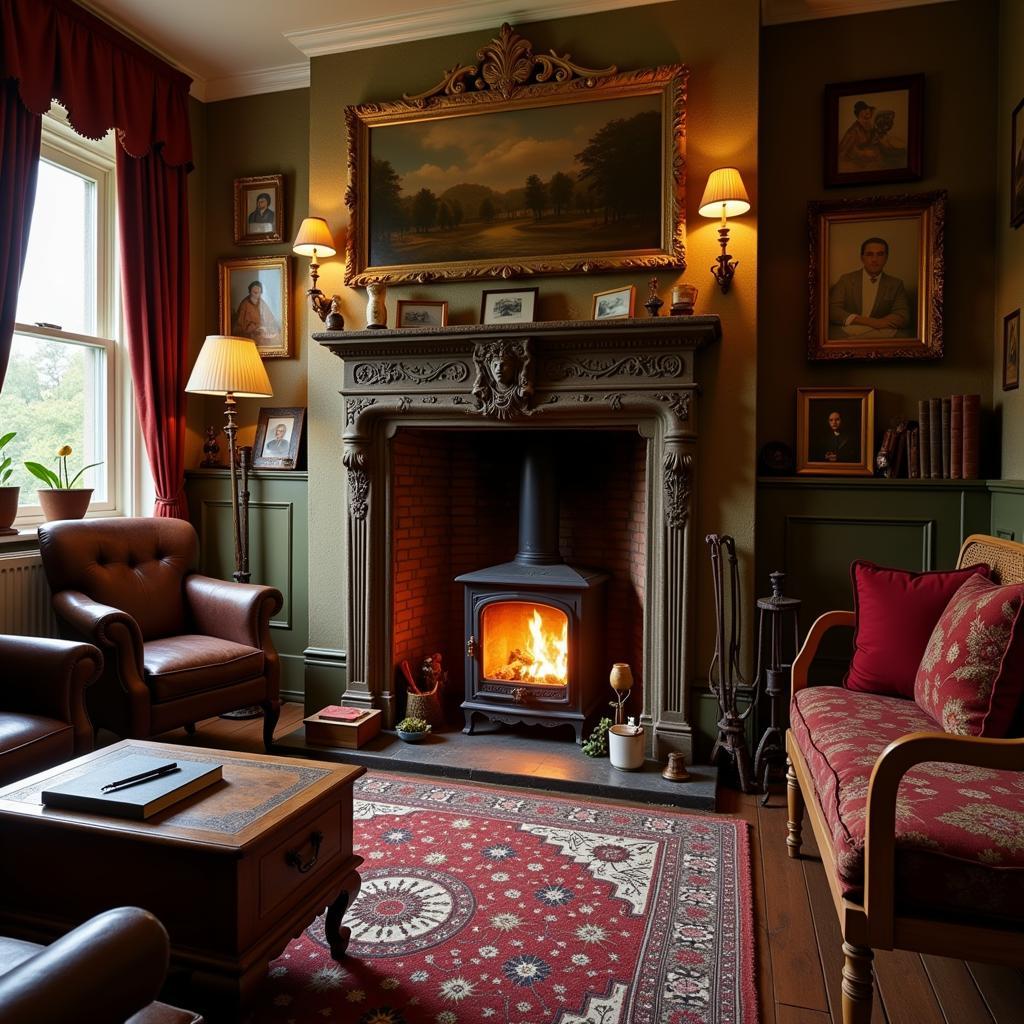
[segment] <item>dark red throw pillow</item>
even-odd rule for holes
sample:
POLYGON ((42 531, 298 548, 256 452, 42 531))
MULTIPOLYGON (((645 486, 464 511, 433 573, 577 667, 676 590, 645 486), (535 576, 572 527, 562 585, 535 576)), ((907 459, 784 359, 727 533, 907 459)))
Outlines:
POLYGON ((851 564, 851 576, 856 617, 853 658, 843 684, 847 689, 913 699, 915 678, 923 655, 935 626, 953 595, 966 580, 976 574, 988 578, 989 566, 979 565, 957 570, 918 573, 878 566, 868 561, 858 560, 851 564))

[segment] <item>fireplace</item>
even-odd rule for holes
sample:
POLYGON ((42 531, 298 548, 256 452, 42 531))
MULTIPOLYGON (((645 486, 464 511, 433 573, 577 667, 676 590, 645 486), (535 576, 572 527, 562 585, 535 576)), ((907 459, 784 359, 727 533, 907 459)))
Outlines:
POLYGON ((513 561, 458 575, 456 581, 465 584, 465 699, 462 705, 466 733, 472 734, 477 716, 505 724, 571 725, 580 744, 585 725, 600 703, 603 688, 599 682, 602 660, 607 572, 565 565, 559 552, 558 491, 553 439, 541 435, 530 439, 522 460, 519 509, 519 547, 513 561))

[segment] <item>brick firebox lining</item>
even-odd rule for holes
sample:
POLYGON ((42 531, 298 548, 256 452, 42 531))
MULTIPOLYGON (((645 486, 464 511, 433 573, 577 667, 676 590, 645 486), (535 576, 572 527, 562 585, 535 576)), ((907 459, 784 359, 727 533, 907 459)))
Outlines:
MULTIPOLYGON (((396 669, 405 658, 416 672, 424 655, 440 649, 449 672, 448 710, 453 722, 461 719, 458 708, 463 696, 463 586, 453 582, 456 575, 511 560, 516 553, 520 462, 524 431, 483 432, 403 428, 392 439, 392 511, 393 649, 398 693, 405 693, 396 669)), ((643 671, 643 604, 647 562, 646 441, 637 434, 624 431, 563 431, 550 435, 558 451, 560 495, 560 550, 567 563, 609 571, 604 663, 630 662, 636 682, 628 713, 640 714, 643 671)))

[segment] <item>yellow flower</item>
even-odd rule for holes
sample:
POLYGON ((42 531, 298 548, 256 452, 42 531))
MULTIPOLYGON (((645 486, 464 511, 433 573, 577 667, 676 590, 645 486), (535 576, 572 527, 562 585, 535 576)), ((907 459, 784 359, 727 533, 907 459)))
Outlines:
POLYGON ((64 445, 59 449, 57 453, 57 457, 66 457, 72 455, 72 449, 70 445, 64 445))

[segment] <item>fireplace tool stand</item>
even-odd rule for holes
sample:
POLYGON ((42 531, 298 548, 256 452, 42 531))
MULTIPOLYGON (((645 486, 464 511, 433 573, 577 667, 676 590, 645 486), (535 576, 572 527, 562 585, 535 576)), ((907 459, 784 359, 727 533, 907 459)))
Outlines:
POLYGON ((754 777, 760 782, 764 792, 763 805, 767 805, 769 797, 769 779, 773 766, 784 770, 786 763, 782 701, 788 690, 787 682, 793 659, 799 648, 799 617, 800 599, 783 596, 784 572, 777 571, 770 574, 771 596, 757 599, 759 613, 757 671, 755 675, 755 686, 761 683, 763 675, 763 689, 770 706, 770 722, 759 742, 754 761, 754 777), (789 631, 788 617, 792 621, 792 650, 787 662, 785 636, 789 631))
POLYGON ((715 764, 722 755, 731 758, 735 765, 741 790, 746 794, 757 790, 745 736, 745 721, 755 708, 757 694, 741 715, 737 706, 737 688, 748 685, 740 670, 739 661, 741 626, 741 598, 739 572, 734 539, 727 535, 708 534, 706 538, 712 566, 716 621, 715 650, 709 671, 709 684, 719 703, 718 735, 711 754, 711 763, 715 764), (729 564, 729 640, 726 646, 725 583, 723 561, 723 548, 729 564))

